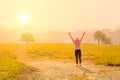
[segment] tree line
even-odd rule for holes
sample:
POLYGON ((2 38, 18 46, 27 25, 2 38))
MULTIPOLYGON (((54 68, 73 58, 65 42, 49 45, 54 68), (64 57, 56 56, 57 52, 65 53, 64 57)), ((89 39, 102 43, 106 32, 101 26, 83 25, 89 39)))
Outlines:
MULTIPOLYGON (((93 36, 96 41, 97 39, 97 43, 100 44, 104 44, 108 45, 112 44, 112 40, 108 37, 107 38, 106 34, 101 31, 96 31, 93 36)), ((26 33, 28 32, 24 33, 21 35, 21 41, 26 42, 28 45, 30 42, 34 42, 35 40, 34 35, 31 33, 26 33)))
POLYGON ((112 44, 112 42, 111 38, 107 37, 106 34, 101 31, 96 31, 94 34, 94 39, 97 40, 98 45, 99 44, 104 44, 108 45, 112 44))

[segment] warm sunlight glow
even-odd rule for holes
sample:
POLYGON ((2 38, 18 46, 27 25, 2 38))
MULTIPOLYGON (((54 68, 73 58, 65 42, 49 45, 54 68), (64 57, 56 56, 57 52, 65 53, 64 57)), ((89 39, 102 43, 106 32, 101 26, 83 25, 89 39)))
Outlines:
POLYGON ((23 13, 20 17, 20 22, 23 23, 27 23, 28 21, 28 15, 24 14, 23 13))

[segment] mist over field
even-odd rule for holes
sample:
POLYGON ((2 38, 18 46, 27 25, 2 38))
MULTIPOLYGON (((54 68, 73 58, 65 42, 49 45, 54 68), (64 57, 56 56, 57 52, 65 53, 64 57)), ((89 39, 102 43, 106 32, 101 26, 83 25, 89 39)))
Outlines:
POLYGON ((0 80, 120 80, 120 0, 0 0, 0 80))
POLYGON ((93 37, 94 32, 98 30, 103 31, 106 35, 112 39, 113 44, 120 44, 120 36, 119 38, 120 32, 120 14, 120 9, 119 11, 120 5, 119 6, 120 1, 118 0, 113 1, 111 0, 83 0, 85 1, 77 0, 29 0, 1 0, 0 3, 0 8, 1 12, 0 17, 0 43, 13 42, 20 42, 20 37, 22 33, 27 32, 31 33, 35 36, 35 40, 36 42, 45 43, 67 43, 71 42, 67 34, 67 32, 71 32, 73 36, 81 36, 82 32, 86 31, 85 39, 84 37, 83 43, 95 43, 95 41, 93 37))
MULTIPOLYGON (((67 30, 66 32, 64 31, 55 31, 41 32, 37 31, 39 32, 28 31, 33 34, 35 38, 35 42, 40 43, 70 43, 72 42, 69 37, 68 34, 67 30)), ((93 29, 89 30, 91 29, 87 30, 86 28, 86 30, 71 31, 72 34, 74 38, 77 37, 81 37, 81 36, 83 32, 84 31, 86 31, 86 34, 84 38, 83 43, 96 43, 96 41, 95 41, 93 36, 95 32, 95 31, 99 30, 103 31, 106 35, 107 36, 111 38, 113 43, 114 44, 118 44, 116 45, 120 44, 120 36, 119 38, 120 32, 120 28, 116 28, 118 29, 93 29)), ((13 42, 17 43, 21 42, 20 38, 22 33, 25 33, 20 31, 21 30, 13 29, 7 29, 2 26, 0 26, 0 36, 1 40, 0 38, 0 43, 15 43, 13 42)))

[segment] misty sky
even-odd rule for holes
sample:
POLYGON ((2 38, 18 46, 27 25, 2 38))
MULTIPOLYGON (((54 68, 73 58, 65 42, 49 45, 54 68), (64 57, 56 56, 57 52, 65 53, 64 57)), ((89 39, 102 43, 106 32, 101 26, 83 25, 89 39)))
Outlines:
POLYGON ((116 26, 120 26, 120 0, 0 0, 0 24, 4 24, 6 26, 11 29, 15 28, 27 30, 27 29, 35 31, 47 31, 51 30, 64 31, 68 31, 86 29, 90 29, 95 28, 99 29, 104 28, 113 28, 116 26), (20 19, 20 15, 24 13, 27 14, 29 19, 28 23, 25 25, 21 25, 19 19, 20 19))

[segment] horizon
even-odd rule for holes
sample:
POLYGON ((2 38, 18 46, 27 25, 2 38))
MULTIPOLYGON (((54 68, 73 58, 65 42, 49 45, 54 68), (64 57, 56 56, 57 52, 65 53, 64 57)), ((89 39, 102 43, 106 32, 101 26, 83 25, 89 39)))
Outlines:
MULTIPOLYGON (((72 43, 72 42, 68 35, 68 31, 48 31, 44 32, 38 31, 33 32, 29 31, 27 32, 30 33, 34 36, 36 44, 37 43, 72 43)), ((119 29, 115 29, 115 28, 113 29, 97 29, 85 30, 86 34, 82 42, 83 43, 96 43, 96 41, 95 41, 93 36, 95 32, 99 30, 100 31, 104 32, 106 35, 108 37, 112 39, 113 44, 115 44, 119 45, 120 43, 120 36, 119 38, 120 31, 120 27, 119 29)), ((20 30, 12 29, 8 29, 4 27, 0 27, 0 36, 1 38, 0 43, 10 43, 8 42, 13 43, 17 43, 15 42, 20 43, 22 43, 20 39, 21 35, 27 31, 24 32, 24 31, 21 32, 20 30)), ((74 39, 76 37, 81 37, 81 36, 84 31, 82 30, 79 30, 75 31, 71 31, 71 33, 74 39)))
POLYGON ((94 32, 98 30, 103 31, 106 35, 107 36, 112 39, 115 44, 120 44, 120 40, 119 36, 120 32, 120 11, 118 8, 120 7, 119 2, 120 4, 120 1, 116 0, 113 1, 109 0, 99 0, 101 1, 95 0, 83 0, 85 1, 77 0, 29 0, 1 0, 0 3, 0 10, 1 8, 0 14, 1 12, 0 19, 0 38, 1 38, 0 42, 20 42, 21 33, 22 34, 26 32, 32 33, 35 37, 36 38, 36 42, 55 42, 53 43, 60 42, 69 42, 71 41, 68 36, 67 33, 70 32, 73 34, 73 37, 77 37, 82 35, 83 32, 86 32, 86 34, 83 42, 95 43, 93 36, 94 32))
POLYGON ((3 24, 0 24, 0 29, 9 30, 17 31, 21 33, 27 32, 34 33, 42 33, 55 32, 67 32, 65 33, 70 32, 77 32, 78 30, 78 32, 91 31, 95 31, 99 30, 100 31, 104 30, 108 30, 113 32, 120 29, 120 27, 119 26, 115 26, 111 28, 88 28, 84 29, 70 30, 53 30, 55 29, 51 30, 45 30, 47 31, 39 30, 33 30, 33 29, 29 27, 29 29, 24 28, 22 29, 16 27, 10 28, 7 26, 3 24))
POLYGON ((120 8, 120 0, 0 0, 0 80, 58 80, 92 80, 90 79, 99 80, 120 80, 120 8))

